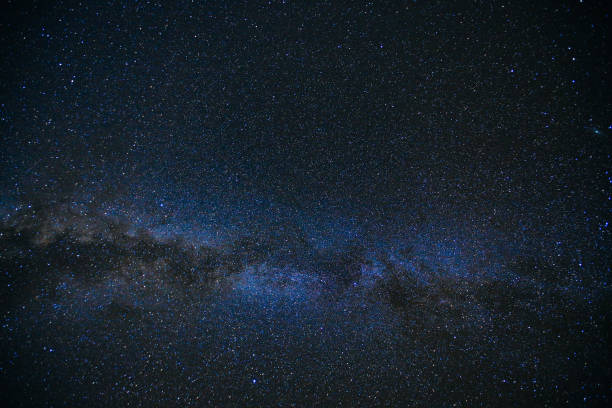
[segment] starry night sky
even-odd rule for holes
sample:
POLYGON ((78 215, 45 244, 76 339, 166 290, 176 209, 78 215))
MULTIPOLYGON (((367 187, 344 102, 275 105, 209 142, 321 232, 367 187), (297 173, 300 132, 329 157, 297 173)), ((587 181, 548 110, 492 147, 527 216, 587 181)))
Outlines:
POLYGON ((609 367, 612 176, 612 107, 610 100, 609 9, 605 1, 214 1, 6 1, 0 8, 0 356, 0 385, 11 406, 359 406, 489 406, 504 401, 511 406, 609 405, 612 373, 609 367))

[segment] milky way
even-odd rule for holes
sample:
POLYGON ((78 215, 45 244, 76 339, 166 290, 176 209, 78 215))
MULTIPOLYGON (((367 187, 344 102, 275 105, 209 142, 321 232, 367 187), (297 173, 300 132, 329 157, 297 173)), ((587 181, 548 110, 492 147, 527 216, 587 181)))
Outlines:
POLYGON ((608 8, 595 1, 396 2, 212 2, 7 3, 0 13, 0 320, 0 400, 11 406, 606 406, 612 393, 609 346, 610 300, 611 106, 609 102, 608 8))
POLYGON ((508 259, 502 274, 487 274, 478 266, 453 272, 435 263, 409 243, 377 241, 376 248, 355 241, 329 248, 318 248, 296 230, 277 236, 261 233, 213 246, 177 238, 156 238, 151 232, 96 213, 64 208, 22 208, 6 219, 2 232, 3 304, 3 374, 13 402, 27 404, 42 400, 72 405, 85 403, 118 404, 136 403, 171 405, 191 404, 346 403, 384 404, 403 401, 444 403, 450 399, 490 402, 507 394, 517 403, 540 401, 559 403, 575 398, 576 393, 602 398, 606 392, 606 356, 607 289, 587 280, 569 264, 553 265, 531 257, 508 259))

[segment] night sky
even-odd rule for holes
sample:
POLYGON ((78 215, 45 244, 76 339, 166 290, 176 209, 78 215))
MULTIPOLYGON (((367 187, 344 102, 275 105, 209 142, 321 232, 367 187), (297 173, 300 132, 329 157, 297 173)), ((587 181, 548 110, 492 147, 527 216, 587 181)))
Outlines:
POLYGON ((13 1, 0 5, 0 399, 8 406, 467 406, 607 406, 612 398, 611 331, 612 103, 609 6, 605 0, 353 1, 13 1))

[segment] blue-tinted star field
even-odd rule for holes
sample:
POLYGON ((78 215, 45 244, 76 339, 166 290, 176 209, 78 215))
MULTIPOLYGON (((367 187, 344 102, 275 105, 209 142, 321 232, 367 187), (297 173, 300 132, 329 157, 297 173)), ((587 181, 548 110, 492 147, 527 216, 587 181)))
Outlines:
POLYGON ((608 406, 612 397, 612 367, 610 363, 612 160, 610 21, 608 2, 592 0, 227 1, 184 0, 62 1, 4 1, 0 9, 0 402, 6 407, 214 407, 409 406, 442 407, 510 406, 515 407, 608 406))

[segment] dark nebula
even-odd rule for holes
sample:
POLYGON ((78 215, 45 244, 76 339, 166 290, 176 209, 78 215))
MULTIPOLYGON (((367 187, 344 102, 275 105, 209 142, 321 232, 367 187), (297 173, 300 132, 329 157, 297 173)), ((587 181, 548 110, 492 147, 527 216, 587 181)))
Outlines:
POLYGON ((404 2, 192 1, 134 1, 7 2, 0 7, 0 400, 3 406, 121 407, 126 406, 608 406, 612 395, 610 356, 612 161, 608 6, 599 1, 408 1, 404 2))

